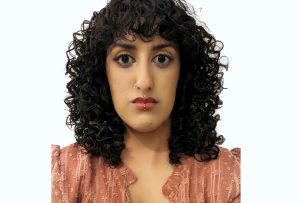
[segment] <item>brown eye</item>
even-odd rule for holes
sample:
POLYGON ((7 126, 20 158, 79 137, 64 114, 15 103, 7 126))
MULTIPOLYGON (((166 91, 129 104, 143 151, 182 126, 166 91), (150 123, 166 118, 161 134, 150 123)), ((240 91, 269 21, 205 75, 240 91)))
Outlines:
POLYGON ((128 55, 124 55, 120 57, 120 59, 122 62, 123 63, 128 63, 130 59, 128 55))
POLYGON ((134 62, 134 59, 130 56, 127 54, 123 54, 113 59, 116 61, 121 65, 128 65, 134 62))
POLYGON ((159 64, 162 65, 166 65, 166 64, 170 63, 171 59, 170 57, 164 54, 161 54, 159 55, 154 58, 154 62, 159 64))

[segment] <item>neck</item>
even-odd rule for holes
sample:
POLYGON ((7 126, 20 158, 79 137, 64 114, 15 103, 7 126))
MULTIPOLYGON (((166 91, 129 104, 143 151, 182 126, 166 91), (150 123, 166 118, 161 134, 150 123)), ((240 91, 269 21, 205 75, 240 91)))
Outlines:
POLYGON ((153 131, 149 132, 138 132, 128 127, 125 134, 125 148, 122 153, 122 158, 124 162, 133 161, 138 162, 140 159, 144 164, 146 159, 150 163, 157 162, 163 159, 168 159, 169 150, 168 145, 168 139, 170 135, 170 121, 167 121, 161 126, 157 129, 153 131))

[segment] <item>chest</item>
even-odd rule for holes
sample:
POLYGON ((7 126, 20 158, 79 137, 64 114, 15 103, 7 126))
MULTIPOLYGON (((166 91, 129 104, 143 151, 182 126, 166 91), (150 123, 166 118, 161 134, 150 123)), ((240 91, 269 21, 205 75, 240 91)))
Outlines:
POLYGON ((133 184, 129 186, 128 190, 130 198, 131 203, 152 203, 156 202, 163 203, 169 203, 169 201, 166 196, 163 195, 162 189, 164 185, 164 181, 159 179, 155 178, 151 180, 147 177, 142 178, 138 176, 138 180, 133 184))
POLYGON ((169 167, 171 168, 165 168, 158 170, 151 171, 147 170, 141 171, 135 171, 136 177, 137 177, 137 181, 132 184, 128 187, 129 196, 130 196, 131 203, 152 203, 156 202, 163 203, 169 203, 169 201, 165 195, 163 194, 163 190, 162 190, 168 179, 171 175, 173 170, 173 168, 169 167))

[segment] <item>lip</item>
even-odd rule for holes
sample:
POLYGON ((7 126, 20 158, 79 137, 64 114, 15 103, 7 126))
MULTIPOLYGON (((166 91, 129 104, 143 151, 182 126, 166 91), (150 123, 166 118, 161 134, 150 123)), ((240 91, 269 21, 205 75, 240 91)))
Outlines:
POLYGON ((136 98, 131 102, 134 103, 158 103, 157 100, 153 99, 155 98, 149 97, 146 98, 138 97, 136 98))
POLYGON ((148 110, 150 110, 155 107, 156 103, 158 103, 158 101, 151 97, 146 98, 138 97, 139 98, 135 98, 132 102, 137 109, 145 111, 148 110))

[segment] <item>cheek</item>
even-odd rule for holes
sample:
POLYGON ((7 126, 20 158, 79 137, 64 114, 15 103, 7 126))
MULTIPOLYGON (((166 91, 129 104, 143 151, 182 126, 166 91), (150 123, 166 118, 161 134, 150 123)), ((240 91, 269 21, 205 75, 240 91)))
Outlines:
POLYGON ((113 101, 115 102, 113 103, 119 103, 121 101, 125 94, 125 87, 123 83, 122 85, 122 81, 121 81, 117 78, 110 81, 110 89, 113 101))
POLYGON ((169 75, 160 81, 163 81, 162 85, 160 89, 162 89, 159 91, 163 91, 160 93, 163 94, 166 102, 166 105, 168 105, 172 107, 175 101, 177 87, 179 75, 177 72, 173 72, 169 74, 167 74, 169 75), (169 82, 164 82, 167 81, 169 82))
POLYGON ((172 101, 169 102, 172 102, 172 110, 175 102, 177 89, 177 88, 179 77, 179 71, 177 72, 173 75, 173 77, 171 81, 173 82, 170 82, 171 88, 170 86, 170 91, 172 95, 170 95, 170 98, 172 98, 172 101))
POLYGON ((170 87, 169 88, 172 95, 174 95, 174 97, 175 97, 177 86, 179 78, 179 70, 175 72, 171 75, 170 74, 169 81, 170 81, 169 84, 170 87))
POLYGON ((123 76, 125 75, 119 72, 121 71, 109 70, 107 74, 108 82, 109 82, 109 86, 113 102, 115 108, 121 107, 125 100, 126 101, 127 101, 127 97, 126 99, 128 88, 128 79, 125 77, 123 76))

